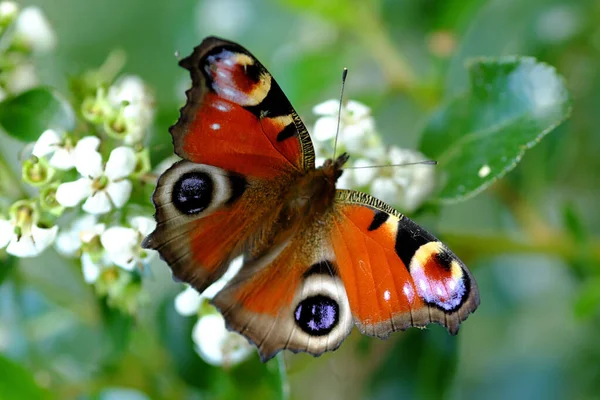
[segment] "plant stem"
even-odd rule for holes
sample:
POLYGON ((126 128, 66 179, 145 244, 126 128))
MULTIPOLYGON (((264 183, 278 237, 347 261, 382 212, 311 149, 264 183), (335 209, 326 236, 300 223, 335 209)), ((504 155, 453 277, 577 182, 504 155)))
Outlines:
POLYGON ((380 17, 375 13, 373 5, 368 2, 355 2, 356 10, 355 16, 361 28, 354 32, 361 36, 365 46, 370 49, 374 56, 379 62, 381 68, 386 78, 392 87, 398 90, 405 91, 411 91, 414 87, 416 83, 416 76, 409 64, 398 50, 396 45, 391 40, 380 17))

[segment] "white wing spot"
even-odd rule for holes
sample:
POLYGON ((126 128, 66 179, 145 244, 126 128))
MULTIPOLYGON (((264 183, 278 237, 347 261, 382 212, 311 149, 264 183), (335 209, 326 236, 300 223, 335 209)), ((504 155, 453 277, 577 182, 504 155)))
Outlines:
POLYGON ((450 290, 453 291, 455 290, 456 286, 456 282, 453 280, 448 280, 447 284, 450 290))
POLYGON ((214 130, 219 130, 221 127, 221 125, 217 123, 214 123, 210 125, 210 128, 214 130))
POLYGON ((404 295, 405 294, 411 304, 413 301, 414 296, 412 287, 411 287, 410 283, 406 282, 403 288, 404 295))
POLYGON ((385 291, 383 296, 385 301, 389 301, 391 297, 391 294, 389 290, 387 290, 385 291))
POLYGON ((481 178, 484 178, 490 174, 491 170, 491 168, 486 164, 481 167, 478 172, 478 176, 481 178))
POLYGON ((421 289, 423 293, 427 293, 428 291, 428 287, 427 283, 424 279, 420 279, 419 282, 420 289, 421 289))

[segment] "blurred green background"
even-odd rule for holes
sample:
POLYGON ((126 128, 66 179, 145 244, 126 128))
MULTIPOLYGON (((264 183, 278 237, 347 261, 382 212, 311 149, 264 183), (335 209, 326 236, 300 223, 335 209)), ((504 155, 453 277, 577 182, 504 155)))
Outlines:
POLYGON ((0 387, 9 374, 16 374, 35 399, 34 385, 60 399, 135 398, 142 393, 152 399, 265 398, 391 399, 402 398, 600 398, 600 194, 600 134, 600 3, 596 0, 408 0, 350 1, 336 0, 248 1, 244 0, 116 1, 39 0, 21 2, 21 6, 40 5, 56 31, 58 43, 55 53, 36 59, 43 81, 66 91, 68 77, 99 66, 113 49, 123 49, 128 56, 125 71, 140 75, 155 91, 158 112, 150 149, 155 163, 172 153, 167 129, 176 119, 190 78, 177 64, 176 52, 184 56, 207 35, 220 35, 246 46, 268 67, 308 125, 314 122, 311 107, 338 94, 341 69, 349 67, 346 97, 368 103, 386 142, 416 149, 428 114, 467 86, 466 60, 472 56, 531 55, 555 67, 565 78, 574 101, 572 118, 528 152, 517 168, 490 189, 469 200, 415 216, 417 220, 444 240, 470 267, 479 285, 482 305, 463 325, 458 336, 450 338, 441 326, 395 334, 386 341, 362 337, 355 331, 338 351, 316 358, 286 353, 287 377, 281 376, 277 359, 263 367, 256 357, 227 371, 204 364, 194 351, 189 332, 194 322, 176 314, 171 303, 182 287, 171 280, 167 266, 156 260, 144 285, 152 300, 135 319, 125 318, 99 305, 92 289, 83 283, 79 271, 50 250, 37 259, 22 260, 0 287, 0 351, 7 358, 0 362, 0 387), (23 366, 7 368, 9 362, 23 366))

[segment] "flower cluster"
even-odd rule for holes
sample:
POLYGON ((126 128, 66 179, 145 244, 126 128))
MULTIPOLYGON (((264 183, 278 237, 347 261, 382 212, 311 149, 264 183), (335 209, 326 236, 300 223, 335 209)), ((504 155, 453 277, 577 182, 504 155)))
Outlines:
POLYGON ((12 95, 20 93, 38 85, 38 78, 31 58, 32 54, 48 52, 54 48, 56 42, 54 33, 44 15, 38 7, 32 6, 21 9, 17 3, 3 0, 0 4, 0 37, 3 44, 1 52, 2 62, 2 68, 0 68, 0 100, 12 95))
POLYGON ((317 165, 322 164, 325 159, 332 157, 334 149, 339 119, 339 132, 336 153, 348 152, 351 158, 338 182, 338 187, 365 191, 382 200, 407 212, 415 211, 431 194, 435 187, 435 169, 430 165, 421 164, 413 165, 404 165, 426 160, 425 156, 415 150, 403 149, 393 145, 386 146, 382 141, 377 131, 374 119, 369 108, 365 105, 351 100, 344 103, 339 114, 339 100, 329 100, 314 107, 313 112, 319 117, 314 125, 312 136, 317 158, 317 165))
POLYGON ((252 354, 253 350, 246 339, 238 334, 227 330, 224 319, 214 308, 207 306, 206 302, 211 299, 235 276, 242 266, 242 257, 238 257, 232 262, 227 271, 220 279, 200 294, 193 287, 188 287, 175 298, 175 308, 180 315, 187 316, 197 316, 198 318, 192 332, 192 338, 195 344, 196 351, 206 363, 216 366, 232 366, 245 360, 252 354))
MULTIPOLYGON (((88 283, 94 285, 98 294, 106 298, 109 304, 129 313, 134 313, 144 297, 141 286, 144 267, 156 252, 143 250, 140 245, 142 239, 155 228, 148 199, 153 188, 144 182, 155 180, 150 173, 149 151, 143 145, 154 116, 154 100, 151 92, 138 76, 114 77, 115 65, 105 65, 96 71, 88 72, 74 87, 72 111, 79 118, 73 130, 45 129, 30 149, 30 155, 22 163, 21 180, 31 187, 23 187, 19 196, 5 209, 0 208, 0 249, 5 249, 7 254, 18 257, 35 257, 54 244, 58 252, 77 261, 81 265, 83 278, 88 283)), ((3 1, 0 5, 0 22, 1 34, 13 34, 10 49, 14 48, 23 54, 50 49, 55 41, 38 8, 27 8, 21 11, 16 4, 3 1)), ((0 82, 0 89, 6 95, 13 96, 18 94, 0 82)), ((106 63, 115 62, 111 57, 106 63)), ((20 63, 13 66, 18 70, 20 63)))

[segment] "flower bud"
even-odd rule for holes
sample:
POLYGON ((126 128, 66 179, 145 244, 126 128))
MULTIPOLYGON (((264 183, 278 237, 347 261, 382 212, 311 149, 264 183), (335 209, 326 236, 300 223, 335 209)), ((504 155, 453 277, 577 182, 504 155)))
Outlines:
POLYGON ((50 183, 54 175, 55 170, 50 166, 45 158, 40 158, 33 156, 24 162, 22 168, 22 177, 23 181, 33 186, 39 187, 50 183))
POLYGON ((59 184, 53 184, 43 188, 40 192, 40 208, 44 211, 48 212, 55 216, 59 216, 64 212, 64 207, 60 205, 56 199, 56 192, 59 184))
POLYGON ((96 92, 96 96, 94 97, 89 96, 84 99, 82 103, 81 110, 83 117, 90 122, 94 124, 103 124, 110 116, 113 112, 113 110, 106 98, 106 91, 103 87, 99 87, 96 92))

